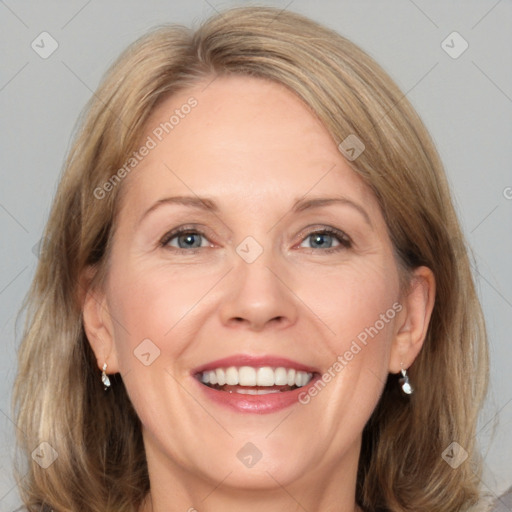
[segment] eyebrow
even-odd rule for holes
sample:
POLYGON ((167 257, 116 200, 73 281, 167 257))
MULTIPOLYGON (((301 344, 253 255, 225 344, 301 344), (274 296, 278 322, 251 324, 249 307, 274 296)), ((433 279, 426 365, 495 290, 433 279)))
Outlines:
MULTIPOLYGON (((304 197, 296 199, 292 208, 292 212, 301 212, 309 209, 313 209, 332 204, 341 204, 350 206, 360 213, 368 225, 373 228, 369 215, 362 206, 348 198, 343 196, 338 196, 334 197, 328 197, 305 199, 304 197)), ((138 223, 139 223, 153 211, 164 205, 171 204, 176 204, 211 212, 218 213, 220 210, 214 200, 206 197, 192 196, 174 196, 160 199, 144 212, 138 223)))
POLYGON ((368 225, 373 228, 369 215, 361 205, 344 196, 339 196, 335 197, 318 198, 308 199, 300 198, 294 204, 293 211, 298 212, 331 204, 341 204, 350 206, 359 212, 363 217, 368 225))

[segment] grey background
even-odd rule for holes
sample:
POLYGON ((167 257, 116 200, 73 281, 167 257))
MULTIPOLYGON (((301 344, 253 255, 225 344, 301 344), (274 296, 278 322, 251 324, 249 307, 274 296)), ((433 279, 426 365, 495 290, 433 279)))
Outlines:
MULTIPOLYGON (((474 271, 489 330, 491 351, 491 389, 480 423, 478 438, 485 455, 484 488, 499 495, 512 484, 512 401, 511 352, 512 280, 509 260, 512 250, 512 198, 512 188, 512 142, 512 4, 510 0, 446 1, 439 0, 331 1, 286 0, 260 3, 300 12, 337 30, 367 51, 390 73, 416 108, 434 138, 445 165, 463 227, 474 252, 474 271), (470 44, 467 50, 455 60, 446 53, 440 43, 455 30, 470 44)), ((0 224, 0 335, 2 344, 0 410, 0 511, 13 510, 19 503, 10 464, 15 426, 10 411, 11 388, 16 369, 16 348, 21 338, 22 318, 16 323, 16 315, 38 263, 33 248, 41 236, 77 117, 109 65, 128 44, 154 25, 170 21, 195 26, 219 9, 253 2, 227 2, 211 0, 172 1, 124 1, 74 0, 65 2, 0 0, 1 69, 0 74, 1 149, 0 224), (45 30, 58 42, 58 49, 45 60, 31 48, 31 43, 45 30)))

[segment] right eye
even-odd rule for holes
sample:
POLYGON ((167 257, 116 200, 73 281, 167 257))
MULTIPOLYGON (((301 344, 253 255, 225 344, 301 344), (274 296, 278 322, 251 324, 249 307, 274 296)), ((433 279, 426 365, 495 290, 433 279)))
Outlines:
POLYGON ((192 229, 189 227, 182 227, 171 231, 165 235, 160 242, 160 246, 167 248, 173 248, 187 252, 197 252, 195 251, 190 251, 187 249, 198 249, 211 246, 204 234, 196 229, 192 229))

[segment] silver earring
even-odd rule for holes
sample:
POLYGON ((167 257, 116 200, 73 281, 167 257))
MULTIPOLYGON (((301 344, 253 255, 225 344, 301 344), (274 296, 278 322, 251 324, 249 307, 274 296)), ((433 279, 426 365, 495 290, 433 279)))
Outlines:
POLYGON ((102 371, 102 374, 101 379, 103 383, 105 388, 103 389, 107 390, 108 386, 109 388, 111 384, 109 378, 106 373, 107 365, 108 364, 104 363, 102 371))
POLYGON ((403 367, 403 363, 401 363, 401 370, 402 378, 399 379, 403 392, 410 395, 414 391, 411 385, 410 386, 409 378, 406 371, 403 367))

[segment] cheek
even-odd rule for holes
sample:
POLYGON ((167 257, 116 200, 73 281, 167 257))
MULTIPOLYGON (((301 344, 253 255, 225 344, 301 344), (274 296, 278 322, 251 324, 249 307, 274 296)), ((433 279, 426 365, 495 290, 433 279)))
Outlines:
MULTIPOLYGON (((322 379, 326 384, 325 393, 321 384, 318 385, 318 395, 324 396, 313 405, 329 416, 332 425, 339 424, 340 411, 351 411, 350 418, 345 418, 346 426, 336 435, 343 436, 358 431, 367 420, 376 404, 387 378, 390 353, 397 313, 402 309, 397 301, 399 297, 398 275, 393 264, 382 259, 368 258, 345 265, 335 271, 331 269, 319 270, 313 275, 304 272, 301 280, 302 290, 299 295, 321 321, 316 324, 323 333, 324 347, 319 347, 325 354, 325 364, 322 379), (326 395, 330 406, 325 411, 322 407, 326 395)), ((303 396, 304 403, 317 400, 316 395, 303 396)))
POLYGON ((147 347, 152 355, 159 352, 172 357, 184 349, 192 333, 185 334, 184 330, 189 330, 200 323, 193 320, 201 314, 201 306, 208 302, 204 298, 219 278, 198 267, 194 272, 179 272, 168 267, 155 267, 143 266, 139 268, 119 265, 114 267, 109 277, 109 307, 113 321, 115 342, 121 368, 126 371, 130 369, 138 353, 147 347))
POLYGON ((314 273, 303 272, 297 284, 301 288, 298 294, 313 313, 322 321, 329 344, 336 354, 348 349, 351 341, 357 339, 363 344, 371 339, 389 339, 392 332, 393 320, 396 314, 397 306, 393 307, 399 296, 398 277, 394 263, 369 258, 365 261, 360 259, 337 269, 327 268, 317 268, 314 273))
MULTIPOLYGON (((303 274, 301 297, 321 320, 315 323, 324 334, 325 348, 324 366, 321 381, 300 396, 300 400, 313 416, 322 416, 322 421, 315 427, 319 436, 330 441, 330 446, 345 446, 348 440, 355 440, 368 420, 378 401, 387 378, 389 357, 396 316, 401 307, 396 301, 399 296, 397 274, 382 260, 368 258, 365 262, 348 264, 334 272, 330 269, 319 271, 313 276, 307 273, 303 274)), ((339 452, 333 450, 333 464, 339 452)), ((315 452, 315 446, 311 444, 311 450, 315 452)))

